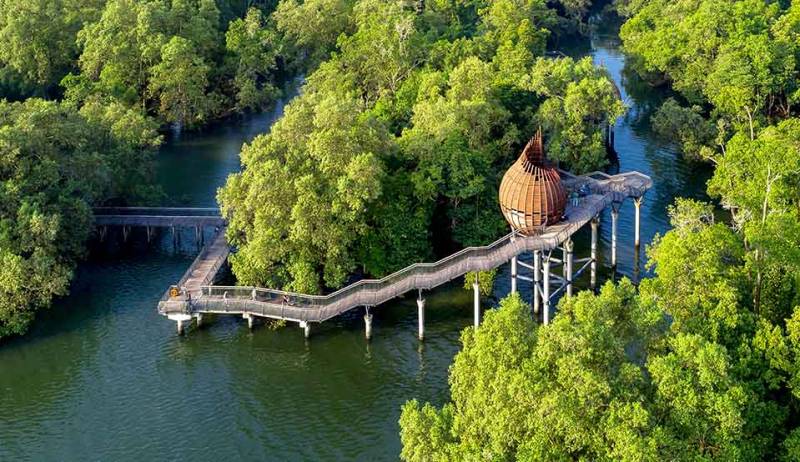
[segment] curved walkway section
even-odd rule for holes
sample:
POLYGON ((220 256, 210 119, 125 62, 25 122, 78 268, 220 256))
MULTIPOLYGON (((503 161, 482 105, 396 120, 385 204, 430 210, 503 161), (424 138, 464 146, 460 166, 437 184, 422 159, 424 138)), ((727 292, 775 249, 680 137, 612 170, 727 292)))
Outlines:
MULTIPOLYGON (((194 316, 210 313, 265 317, 298 322, 322 322, 357 307, 378 305, 413 290, 434 288, 469 272, 495 268, 507 262, 513 257, 529 251, 555 249, 612 203, 618 203, 629 197, 639 198, 653 185, 650 178, 638 172, 610 175, 600 172, 577 176, 561 171, 563 184, 572 197, 565 214, 565 220, 556 225, 545 227, 539 235, 525 236, 512 233, 486 246, 466 248, 435 263, 417 263, 378 280, 362 280, 324 296, 300 294, 264 288, 235 286, 214 286, 207 282, 201 285, 185 276, 178 286, 182 288, 180 295, 173 297, 168 291, 159 304, 159 312, 165 316, 189 319, 194 316)), ((227 251, 222 251, 225 237, 221 232, 210 248, 204 250, 192 266, 199 265, 212 269, 223 264, 218 258, 223 253, 227 258, 227 251), (214 264, 206 265, 208 260, 213 260, 214 264)), ((213 281, 214 274, 209 275, 209 271, 202 271, 205 281, 213 281)), ((187 275, 194 271, 191 267, 187 275)))

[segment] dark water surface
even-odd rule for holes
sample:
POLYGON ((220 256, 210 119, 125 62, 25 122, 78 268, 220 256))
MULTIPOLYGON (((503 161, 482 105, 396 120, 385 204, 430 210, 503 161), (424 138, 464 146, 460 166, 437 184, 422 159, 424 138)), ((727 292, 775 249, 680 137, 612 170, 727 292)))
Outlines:
MULTIPOLYGON (((133 243, 122 246, 114 236, 79 271, 70 295, 41 316, 30 335, 0 345, 0 461, 11 460, 266 460, 397 460, 400 447, 397 421, 401 404, 412 397, 440 404, 447 398, 447 369, 457 351, 459 331, 471 323, 471 295, 455 285, 428 294, 425 344, 416 341, 416 307, 413 296, 376 308, 373 342, 365 342, 360 314, 316 327, 309 342, 295 325, 274 332, 263 327, 250 332, 240 318, 217 318, 204 328, 178 338, 174 324, 156 314, 156 303, 167 286, 181 276, 197 251, 187 231, 177 252, 167 236, 149 247, 135 229, 133 243)), ((670 148, 656 141, 649 130, 649 115, 660 99, 649 89, 628 78, 615 33, 596 33, 590 46, 573 54, 589 54, 609 69, 631 110, 616 126, 616 146, 620 156, 620 170, 640 170, 656 180, 642 208, 642 239, 645 243, 668 228, 665 209, 675 196, 702 197, 708 173, 688 167, 670 148)), ((175 137, 160 153, 159 180, 175 205, 215 206, 215 191, 238 166, 240 144, 265 131, 281 112, 281 104, 273 112, 219 125, 201 135, 175 137)), ((633 206, 627 202, 620 213, 619 257, 621 274, 633 275, 633 206)), ((602 258, 609 259, 610 218, 606 216, 601 226, 602 258)), ((502 268, 494 299, 509 292, 508 269, 502 268)), ((586 232, 576 239, 577 257, 589 254, 586 232)), ((522 293, 529 297, 530 289, 522 282, 522 293)))

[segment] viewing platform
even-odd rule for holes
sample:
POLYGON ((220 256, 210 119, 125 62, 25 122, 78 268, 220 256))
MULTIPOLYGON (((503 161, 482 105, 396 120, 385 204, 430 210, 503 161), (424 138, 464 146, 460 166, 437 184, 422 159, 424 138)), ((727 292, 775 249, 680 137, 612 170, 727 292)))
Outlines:
MULTIPOLYGON (((213 285, 213 281, 228 255, 228 246, 221 231, 210 246, 205 247, 181 280, 163 295, 158 308, 161 314, 177 322, 179 332, 183 332, 185 324, 194 319, 200 324, 205 314, 225 314, 242 316, 252 328, 255 317, 297 322, 309 337, 311 323, 319 323, 359 307, 365 307, 367 338, 371 335, 371 316, 369 309, 412 291, 419 291, 420 339, 424 334, 424 301, 421 291, 432 289, 472 271, 490 270, 510 261, 512 265, 512 291, 516 291, 517 278, 532 282, 535 286, 534 309, 538 312, 540 299, 544 307, 544 322, 548 323, 552 299, 562 291, 572 292, 572 281, 587 268, 591 270, 593 287, 596 279, 597 220, 602 210, 612 206, 612 266, 616 265, 616 232, 619 207, 624 200, 632 198, 636 207, 636 246, 639 246, 639 205, 644 194, 653 184, 648 176, 635 172, 610 175, 599 171, 579 177, 560 170, 563 185, 570 197, 562 221, 552 226, 543 226, 534 236, 513 232, 486 246, 466 248, 434 263, 417 263, 377 280, 367 279, 356 282, 328 295, 310 295, 256 287, 213 285), (592 227, 591 257, 573 260, 571 236, 591 221, 592 227), (517 255, 533 251, 536 264, 531 266, 518 262, 533 272, 533 278, 517 275, 517 255), (560 276, 550 272, 550 263, 562 263, 563 271, 560 276), (551 253, 560 248, 565 256, 559 260, 551 253), (572 267, 574 263, 583 264, 575 273, 572 267)), ((475 285, 475 324, 479 322, 479 293, 475 285)))

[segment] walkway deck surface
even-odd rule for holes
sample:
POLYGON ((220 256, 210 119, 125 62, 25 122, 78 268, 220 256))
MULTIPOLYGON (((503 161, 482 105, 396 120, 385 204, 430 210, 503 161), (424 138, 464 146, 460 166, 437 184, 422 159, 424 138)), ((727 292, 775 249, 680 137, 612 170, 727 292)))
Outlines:
POLYGON ((193 273, 193 268, 209 268, 198 272, 197 276, 189 276, 178 285, 186 286, 191 299, 186 296, 172 297, 167 293, 159 304, 159 312, 167 316, 182 316, 208 313, 250 315, 300 322, 322 322, 359 306, 376 306, 410 291, 421 289, 428 290, 450 281, 471 271, 488 270, 506 263, 513 257, 529 251, 555 249, 608 206, 629 197, 641 197, 652 184, 650 178, 637 172, 613 175, 597 172, 583 176, 574 176, 562 171, 563 182, 568 191, 581 191, 582 195, 575 204, 570 204, 565 212, 566 219, 557 225, 547 227, 537 236, 523 236, 512 233, 487 246, 466 248, 435 263, 417 263, 378 280, 362 280, 324 296, 290 293, 272 289, 237 286, 214 286, 208 281, 213 279, 212 270, 222 265, 219 259, 223 255, 224 237, 221 233, 208 251, 204 250, 186 274, 193 273), (186 284, 190 277, 195 281, 206 280, 199 286, 194 281, 190 287, 186 284), (214 261, 212 265, 206 265, 206 261, 214 261))

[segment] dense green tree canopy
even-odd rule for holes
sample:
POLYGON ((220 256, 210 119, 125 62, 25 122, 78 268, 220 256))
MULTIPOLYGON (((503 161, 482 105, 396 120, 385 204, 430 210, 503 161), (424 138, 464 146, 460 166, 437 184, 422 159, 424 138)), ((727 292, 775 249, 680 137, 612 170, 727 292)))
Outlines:
POLYGON ((321 13, 319 8, 332 2, 283 2, 274 14, 279 30, 287 32, 296 51, 311 54, 305 48, 317 41, 330 57, 308 76, 302 95, 288 106, 286 117, 269 134, 258 138, 243 152, 243 174, 233 176, 218 197, 231 223, 228 234, 240 250, 233 260, 233 272, 245 283, 270 283, 297 290, 321 291, 342 285, 350 274, 380 276, 448 249, 485 244, 505 232, 506 226, 496 209, 498 185, 503 173, 539 124, 546 128, 554 157, 581 171, 604 166, 603 129, 622 112, 622 105, 606 73, 593 67, 590 61, 540 59, 557 15, 541 0, 488 2, 476 1, 393 2, 362 0, 330 4, 332 14, 321 13), (327 158, 337 159, 337 168, 322 168, 327 158), (565 110, 571 119, 555 116, 565 110), (352 188, 351 198, 339 197, 352 188), (349 144, 358 139, 362 144, 357 148, 349 144))
POLYGON ((91 206, 113 199, 145 199, 154 197, 155 191, 148 186, 150 153, 147 148, 158 142, 153 129, 135 115, 117 107, 86 106, 80 114, 71 106, 35 99, 30 99, 23 103, 0 102, 0 262, 0 337, 23 333, 34 317, 36 309, 48 306, 54 296, 66 294, 75 262, 84 252, 84 243, 92 228, 91 206))

